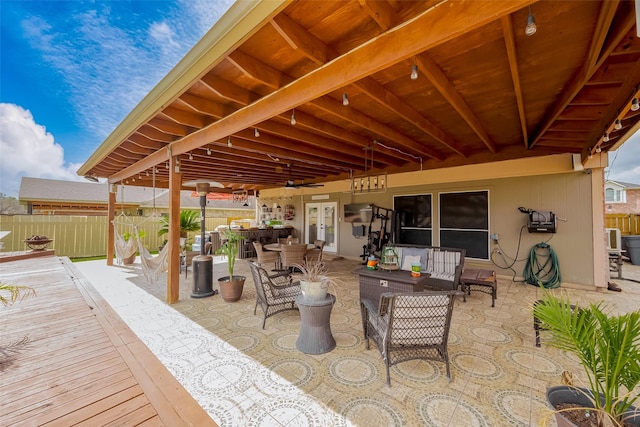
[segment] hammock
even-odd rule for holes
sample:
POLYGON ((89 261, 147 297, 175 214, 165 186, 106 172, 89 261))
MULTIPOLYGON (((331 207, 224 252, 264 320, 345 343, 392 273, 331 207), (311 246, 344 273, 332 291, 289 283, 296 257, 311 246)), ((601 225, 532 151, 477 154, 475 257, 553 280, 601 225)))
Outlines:
POLYGON ((156 257, 152 256, 148 250, 143 244, 141 239, 138 237, 137 239, 143 273, 147 279, 148 283, 156 282, 159 280, 161 273, 168 271, 168 259, 169 247, 170 245, 166 244, 156 257))
POLYGON ((114 243, 114 247, 116 255, 116 261, 119 265, 123 265, 123 260, 130 257, 136 253, 137 249, 137 244, 133 238, 130 238, 127 242, 118 232, 115 223, 113 225, 114 229, 115 239, 114 243))
MULTIPOLYGON (((143 244, 137 227, 124 213, 122 208, 120 216, 124 217, 127 225, 131 226, 134 230, 133 236, 126 242, 122 236, 118 233, 115 220, 113 221, 115 240, 114 244, 115 248, 117 263, 122 264, 122 259, 135 254, 136 250, 140 253, 141 264, 143 273, 147 279, 148 283, 157 282, 161 274, 168 270, 168 253, 169 245, 165 245, 158 256, 154 257, 143 244)), ((153 176, 152 180, 153 184, 153 217, 156 212, 155 201, 155 179, 156 167, 152 168, 153 176)), ((124 186, 121 194, 124 200, 124 186)))
POLYGON ((168 251, 169 245, 166 245, 160 252, 158 256, 153 256, 144 245, 138 231, 137 227, 133 223, 127 224, 134 229, 131 238, 127 241, 119 234, 114 221, 114 230, 115 238, 114 245, 117 263, 123 265, 123 259, 134 255, 136 251, 140 253, 141 264, 143 273, 149 283, 157 282, 163 272, 168 271, 168 251))

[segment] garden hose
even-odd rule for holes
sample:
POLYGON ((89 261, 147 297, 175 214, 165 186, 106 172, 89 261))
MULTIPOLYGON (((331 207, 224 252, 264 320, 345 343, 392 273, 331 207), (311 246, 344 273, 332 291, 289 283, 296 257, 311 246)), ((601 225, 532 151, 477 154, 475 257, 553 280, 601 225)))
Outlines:
POLYGON ((546 288, 556 288, 560 286, 561 280, 561 276, 558 258, 551 246, 544 241, 533 246, 530 252, 529 256, 525 265, 523 274, 526 282, 533 285, 537 286, 541 285, 546 288))

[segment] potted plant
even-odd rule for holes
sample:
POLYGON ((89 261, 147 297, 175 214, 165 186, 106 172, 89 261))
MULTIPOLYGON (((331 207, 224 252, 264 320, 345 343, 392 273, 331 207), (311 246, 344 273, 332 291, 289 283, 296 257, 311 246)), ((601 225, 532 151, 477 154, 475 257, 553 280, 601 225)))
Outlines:
MULTIPOLYGON (((180 237, 186 239, 187 233, 200 230, 200 213, 195 210, 184 210, 180 212, 180 237)), ((160 229, 158 231, 158 236, 166 235, 169 231, 169 216, 162 216, 160 229)))
MULTIPOLYGON (((123 241, 127 242, 133 237, 139 238, 143 238, 146 236, 146 232, 143 230, 138 230, 136 235, 134 232, 133 236, 130 232, 124 232, 122 235, 123 241)), ((136 256, 137 251, 134 250, 133 254, 123 259, 122 261, 124 265, 130 265, 134 263, 136 256)))
POLYGON ((558 426, 581 426, 578 416, 596 421, 592 424, 600 427, 609 426, 640 426, 640 412, 633 406, 640 396, 638 392, 640 381, 640 310, 620 315, 614 315, 607 313, 602 303, 592 303, 585 307, 572 307, 567 296, 557 296, 550 290, 544 289, 544 298, 535 304, 533 310, 534 318, 538 319, 544 329, 550 331, 551 339, 548 344, 554 347, 574 354, 580 361, 587 376, 588 388, 581 388, 570 385, 552 387, 547 390, 547 398, 550 405, 554 409, 558 426))
POLYGON ((296 264, 295 266, 302 274, 300 279, 301 291, 304 298, 311 301, 325 299, 330 285, 336 284, 336 280, 330 276, 323 261, 317 258, 311 261, 307 260, 302 264, 296 264))
POLYGON ((231 228, 226 228, 223 233, 225 241, 215 253, 217 255, 223 254, 227 257, 228 263, 228 276, 218 278, 220 293, 221 297, 227 302, 233 302, 239 300, 242 294, 243 288, 246 278, 243 276, 234 276, 234 268, 236 259, 238 254, 241 241, 246 239, 231 228))

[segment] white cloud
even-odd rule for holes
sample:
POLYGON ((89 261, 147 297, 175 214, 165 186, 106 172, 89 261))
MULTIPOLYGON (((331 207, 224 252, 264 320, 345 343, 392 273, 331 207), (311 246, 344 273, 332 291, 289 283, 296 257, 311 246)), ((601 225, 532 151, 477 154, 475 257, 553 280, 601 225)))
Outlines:
POLYGON ((175 33, 166 21, 161 22, 154 22, 149 29, 149 35, 157 45, 157 48, 161 50, 163 57, 179 57, 180 53, 182 50, 180 44, 175 41, 175 33))
POLYGON ((91 9, 82 10, 82 4, 78 4, 77 11, 64 19, 46 21, 43 17, 32 16, 21 22, 24 34, 33 48, 39 50, 45 63, 63 78, 69 98, 74 107, 77 123, 95 137, 85 142, 87 150, 92 150, 113 131, 118 124, 177 63, 230 6, 232 0, 191 0, 179 2, 177 8, 166 8, 163 21, 151 23, 147 28, 124 26, 118 16, 113 16, 111 8, 103 4, 93 4, 91 9))
POLYGON ((23 176, 78 181, 83 179, 74 172, 79 168, 80 164, 64 163, 64 150, 60 145, 55 143, 53 135, 47 132, 45 127, 36 123, 30 111, 14 104, 0 103, 0 156, 0 192, 14 197, 18 195, 21 177, 23 176))

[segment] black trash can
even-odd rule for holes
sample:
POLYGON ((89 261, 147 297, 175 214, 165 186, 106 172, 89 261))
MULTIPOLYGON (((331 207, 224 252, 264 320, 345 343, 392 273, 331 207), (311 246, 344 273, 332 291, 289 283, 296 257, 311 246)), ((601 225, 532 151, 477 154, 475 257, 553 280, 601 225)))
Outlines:
POLYGON ((191 295, 192 298, 201 298, 211 296, 216 293, 213 289, 213 258, 208 255, 199 255, 194 257, 192 261, 193 273, 193 287, 191 295))
POLYGON ((631 263, 634 265, 640 265, 640 235, 634 235, 632 236, 622 236, 622 242, 623 250, 626 246, 627 255, 630 259, 631 263))

